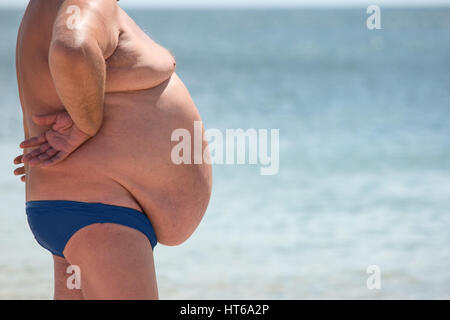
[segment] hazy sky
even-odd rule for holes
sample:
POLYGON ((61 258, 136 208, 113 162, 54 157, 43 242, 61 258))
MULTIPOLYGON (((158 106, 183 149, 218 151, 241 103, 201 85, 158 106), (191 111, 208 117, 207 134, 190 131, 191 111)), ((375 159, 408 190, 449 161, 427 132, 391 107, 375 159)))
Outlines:
MULTIPOLYGON (((412 6, 423 5, 450 5, 450 0, 365 0, 162 0, 158 1, 152 0, 121 0, 121 6, 126 7, 134 6, 161 7, 213 7, 217 6, 224 7, 234 6, 238 7, 275 6, 327 6, 350 5, 367 6, 370 4, 377 4, 381 6, 386 5, 408 5, 412 6)), ((27 4, 29 0, 0 0, 0 7, 23 7, 27 4)))

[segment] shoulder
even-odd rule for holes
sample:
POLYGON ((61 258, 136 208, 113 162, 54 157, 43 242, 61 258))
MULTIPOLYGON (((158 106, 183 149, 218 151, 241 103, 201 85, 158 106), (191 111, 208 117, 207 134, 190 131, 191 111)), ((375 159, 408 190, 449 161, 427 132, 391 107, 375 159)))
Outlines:
POLYGON ((90 41, 97 42, 106 57, 113 52, 117 45, 119 35, 118 6, 116 0, 66 0, 62 3, 55 21, 52 40, 62 41, 76 45, 80 44, 84 41, 90 41))
POLYGON ((117 19, 118 9, 117 0, 65 0, 61 5, 58 14, 58 18, 79 18, 82 23, 88 23, 95 19, 97 23, 98 22, 110 23, 112 19, 117 19))
POLYGON ((116 11, 118 7, 117 0, 64 0, 61 6, 61 9, 65 10, 64 9, 69 7, 70 6, 77 6, 81 9, 85 9, 91 11, 100 11, 107 14, 116 11))

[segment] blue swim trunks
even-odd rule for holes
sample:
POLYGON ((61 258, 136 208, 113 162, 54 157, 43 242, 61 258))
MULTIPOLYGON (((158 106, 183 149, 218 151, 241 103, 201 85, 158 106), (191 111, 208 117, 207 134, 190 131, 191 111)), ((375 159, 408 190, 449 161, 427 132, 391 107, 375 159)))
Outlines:
POLYGON ((76 232, 83 228, 93 224, 104 223, 111 223, 123 225, 137 230, 146 235, 153 249, 157 243, 156 235, 151 223, 145 214, 137 210, 129 208, 98 203, 89 203, 69 201, 61 201, 31 201, 26 203, 26 211, 29 225, 38 243, 54 255, 64 257, 63 252, 67 243, 76 232))

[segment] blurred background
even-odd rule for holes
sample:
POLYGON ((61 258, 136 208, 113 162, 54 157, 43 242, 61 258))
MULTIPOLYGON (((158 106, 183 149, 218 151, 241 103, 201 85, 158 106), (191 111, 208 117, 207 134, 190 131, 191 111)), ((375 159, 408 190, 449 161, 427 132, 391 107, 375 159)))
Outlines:
MULTIPOLYGON (((247 128, 280 129, 280 173, 274 176, 260 176, 258 166, 215 166, 213 195, 205 219, 189 241, 177 248, 157 246, 155 252, 161 299, 450 299, 450 1, 343 1, 338 8, 335 1, 163 1, 165 8, 154 1, 124 0, 119 3, 151 37, 174 52, 178 61, 177 72, 190 90, 207 128, 247 128), (381 5, 381 30, 368 30, 366 7, 371 4, 381 5), (381 270, 381 290, 368 290, 366 268, 376 264, 381 270)), ((35 242, 27 224, 24 208, 24 186, 13 174, 12 160, 20 151, 17 145, 23 137, 14 61, 16 36, 26 1, 0 1, 0 299, 52 299, 52 257, 35 242)))

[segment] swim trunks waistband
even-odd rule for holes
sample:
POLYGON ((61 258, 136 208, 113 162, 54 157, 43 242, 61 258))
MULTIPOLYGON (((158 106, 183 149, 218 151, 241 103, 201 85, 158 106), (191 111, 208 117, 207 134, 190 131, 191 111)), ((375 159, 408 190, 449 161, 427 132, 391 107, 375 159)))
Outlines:
POLYGON ((149 239, 152 249, 156 246, 157 242, 156 236, 152 225, 146 215, 137 210, 130 208, 99 203, 91 203, 71 201, 55 200, 46 200, 42 201, 31 201, 26 203, 26 211, 29 225, 38 243, 53 254, 64 258, 63 252, 69 240, 75 233, 83 228, 93 224, 106 223, 111 223, 126 226, 142 232, 149 239))

